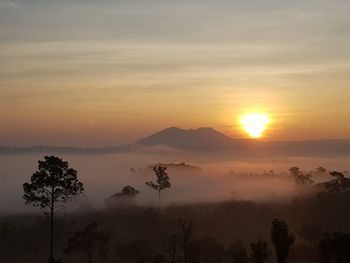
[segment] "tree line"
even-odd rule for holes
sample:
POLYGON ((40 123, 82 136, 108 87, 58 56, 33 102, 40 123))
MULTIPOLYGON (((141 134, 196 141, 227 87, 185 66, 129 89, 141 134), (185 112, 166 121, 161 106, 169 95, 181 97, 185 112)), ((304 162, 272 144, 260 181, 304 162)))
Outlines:
MULTIPOLYGON (((66 203, 70 201, 75 197, 84 193, 84 185, 78 178, 77 171, 70 167, 67 162, 58 157, 45 155, 44 160, 38 160, 38 170, 31 176, 30 182, 23 185, 25 203, 44 209, 44 214, 50 218, 49 241, 49 254, 48 263, 62 262, 54 257, 54 240, 55 216, 64 209, 66 203)), ((167 257, 160 254, 154 257, 148 257, 146 252, 141 258, 134 259, 132 249, 126 244, 118 246, 121 262, 177 263, 228 262, 246 263, 249 258, 245 248, 239 240, 226 249, 212 240, 196 240, 193 235, 196 223, 181 218, 177 221, 180 234, 171 234, 168 240, 170 246, 167 257), (210 255, 205 255, 205 247, 210 251, 215 247, 215 256, 209 261, 210 255), (198 252, 201 246, 201 253, 198 252), (201 257, 206 256, 205 260, 201 257)), ((94 221, 84 226, 81 230, 74 232, 67 242, 66 247, 62 250, 66 253, 80 253, 85 255, 88 263, 92 263, 96 256, 105 257, 109 252, 110 236, 98 222, 94 221)), ((328 263, 335 261, 343 263, 350 262, 350 234, 337 233, 324 233, 318 241, 321 262, 328 263)), ((295 241, 295 236, 290 230, 287 222, 276 217, 271 222, 270 240, 274 249, 274 257, 278 263, 285 263, 291 247, 295 241)), ((156 182, 150 181, 145 184, 158 192, 159 213, 161 208, 161 192, 171 187, 170 179, 166 171, 166 167, 156 166, 152 168, 156 177, 156 182)), ((259 240, 250 244, 250 258, 252 262, 262 263, 267 262, 272 258, 272 252, 266 240, 259 240)), ((346 191, 348 181, 343 174, 336 172, 330 173, 335 179, 326 184, 327 189, 332 192, 341 192, 346 191)), ((314 184, 310 176, 302 172, 296 167, 292 167, 290 171, 297 185, 314 184)), ((127 185, 121 193, 128 195, 135 195, 139 191, 127 185)), ((140 250, 145 249, 145 244, 141 243, 131 245, 138 246, 140 250)))

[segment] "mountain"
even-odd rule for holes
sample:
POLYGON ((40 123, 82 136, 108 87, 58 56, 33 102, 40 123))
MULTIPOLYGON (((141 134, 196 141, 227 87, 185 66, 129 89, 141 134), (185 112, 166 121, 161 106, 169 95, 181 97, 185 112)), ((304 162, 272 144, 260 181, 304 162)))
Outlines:
MULTIPOLYGON (((139 140, 132 144, 110 147, 99 147, 91 148, 69 147, 39 146, 22 148, 18 147, 0 147, 0 154, 18 154, 39 153, 52 154, 56 153, 75 154, 105 154, 114 153, 141 152, 145 153, 153 151, 155 149, 159 152, 160 149, 174 149, 192 152, 199 154, 213 154, 222 153, 232 157, 236 156, 247 157, 260 156, 260 157, 293 155, 294 156, 350 156, 350 140, 320 140, 298 141, 279 141, 263 142, 258 140, 248 139, 235 139, 221 133, 211 128, 202 128, 186 130, 174 127, 170 127, 139 140)), ((165 150, 164 154, 168 153, 165 150)))
POLYGON ((231 150, 235 148, 244 148, 248 145, 255 143, 259 143, 256 140, 234 139, 223 134, 211 128, 202 128, 186 130, 174 127, 171 127, 151 135, 136 142, 136 145, 143 146, 165 146, 179 149, 200 151, 203 150, 231 150))
POLYGON ((283 155, 313 156, 324 155, 345 155, 350 154, 350 140, 317 140, 295 141, 272 141, 266 142, 250 139, 235 139, 221 133, 211 128, 203 128, 186 130, 174 127, 172 127, 151 135, 136 142, 139 147, 160 146, 165 146, 178 149, 200 152, 229 152, 232 154, 238 154, 243 156, 283 155))

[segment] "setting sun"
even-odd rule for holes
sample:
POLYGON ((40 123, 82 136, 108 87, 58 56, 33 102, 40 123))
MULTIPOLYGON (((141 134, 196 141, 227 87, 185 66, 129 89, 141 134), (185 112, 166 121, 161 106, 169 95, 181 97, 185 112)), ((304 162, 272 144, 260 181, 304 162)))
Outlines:
POLYGON ((250 137, 257 138, 261 137, 266 128, 267 125, 270 121, 269 117, 265 114, 259 113, 251 113, 253 114, 244 115, 241 120, 241 124, 244 130, 248 133, 250 137))

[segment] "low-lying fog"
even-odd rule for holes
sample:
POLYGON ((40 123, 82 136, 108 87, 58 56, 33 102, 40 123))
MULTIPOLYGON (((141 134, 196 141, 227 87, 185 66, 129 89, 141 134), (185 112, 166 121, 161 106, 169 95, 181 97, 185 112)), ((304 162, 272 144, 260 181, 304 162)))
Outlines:
MULTIPOLYGON (((288 169, 293 166, 297 166, 304 170, 313 170, 317 167, 322 166, 330 170, 344 171, 350 168, 350 157, 326 158, 296 157, 288 157, 277 159, 228 160, 227 155, 224 162, 201 157, 197 158, 191 155, 174 157, 176 155, 135 154, 84 155, 61 154, 60 157, 69 162, 70 166, 78 171, 78 177, 85 185, 85 196, 75 202, 75 207, 86 208, 100 208, 105 206, 104 200, 116 192, 120 192, 123 186, 130 185, 140 191, 136 201, 141 205, 156 205, 157 197, 156 192, 145 185, 145 181, 155 180, 154 172, 130 172, 131 168, 144 169, 150 164, 160 163, 182 162, 201 167, 202 172, 195 172, 184 169, 167 169, 172 185, 171 189, 165 189, 162 199, 163 204, 209 201, 218 201, 232 199, 263 201, 268 200, 283 200, 295 194, 293 181, 288 175, 288 169), (278 176, 268 175, 272 169, 278 176), (267 174, 263 176, 265 170, 267 174), (256 176, 250 174, 260 174, 256 176)), ((31 175, 37 168, 37 160, 43 159, 43 155, 37 154, 26 155, 0 155, 0 214, 28 211, 38 211, 33 208, 25 206, 22 197, 22 184, 30 180, 31 175)), ((328 179, 319 177, 313 180, 320 181, 328 179)))

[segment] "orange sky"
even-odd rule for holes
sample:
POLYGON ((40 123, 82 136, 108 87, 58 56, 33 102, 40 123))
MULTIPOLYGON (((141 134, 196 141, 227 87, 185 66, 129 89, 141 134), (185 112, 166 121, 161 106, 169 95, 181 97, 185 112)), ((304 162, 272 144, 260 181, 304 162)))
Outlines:
POLYGON ((246 137, 239 126, 239 116, 254 111, 269 113, 272 122, 264 140, 290 140, 350 137, 350 85, 350 31, 350 4, 346 1, 297 1, 290 3, 268 0, 263 6, 259 0, 249 1, 186 1, 103 1, 92 0, 72 2, 64 0, 56 3, 38 0, 34 1, 0 1, 0 145, 112 145, 130 142, 148 134, 170 126, 176 126, 184 128, 211 127, 234 137, 246 137))

